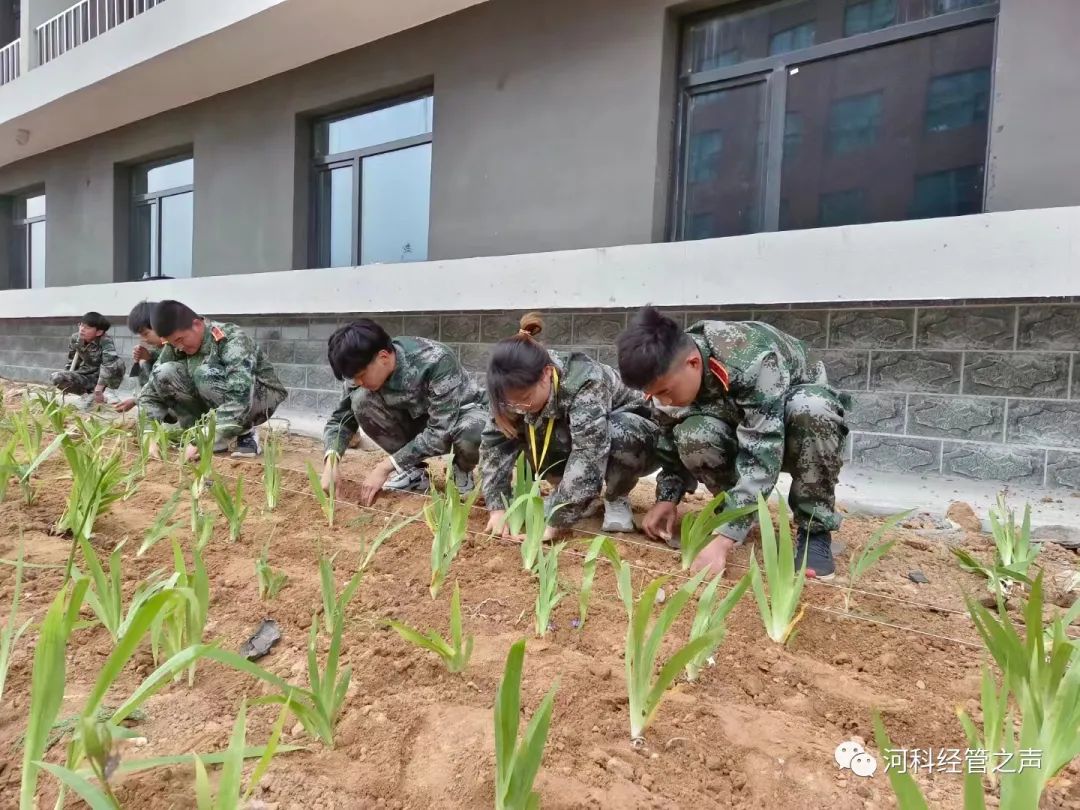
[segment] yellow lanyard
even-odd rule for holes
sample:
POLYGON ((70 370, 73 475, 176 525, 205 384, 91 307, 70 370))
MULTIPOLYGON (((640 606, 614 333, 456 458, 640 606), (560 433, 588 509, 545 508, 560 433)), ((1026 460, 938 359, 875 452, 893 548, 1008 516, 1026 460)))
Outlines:
MULTIPOLYGON (((550 417, 547 424, 543 446, 542 455, 537 456, 537 442, 535 425, 528 423, 528 429, 534 470, 535 474, 540 475, 542 470, 542 466, 548 452, 553 431, 554 423, 554 417, 550 417)), ((557 398, 559 383, 558 371, 553 367, 552 371, 553 387, 554 396, 557 398)))

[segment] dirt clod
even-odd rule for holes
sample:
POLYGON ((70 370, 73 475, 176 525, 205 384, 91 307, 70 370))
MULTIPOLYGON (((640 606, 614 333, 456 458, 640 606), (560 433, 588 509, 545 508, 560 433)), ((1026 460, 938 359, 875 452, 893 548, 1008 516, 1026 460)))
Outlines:
POLYGON ((969 533, 981 533, 982 525, 980 520, 971 505, 963 501, 955 501, 951 503, 946 512, 946 517, 958 524, 960 528, 969 533))

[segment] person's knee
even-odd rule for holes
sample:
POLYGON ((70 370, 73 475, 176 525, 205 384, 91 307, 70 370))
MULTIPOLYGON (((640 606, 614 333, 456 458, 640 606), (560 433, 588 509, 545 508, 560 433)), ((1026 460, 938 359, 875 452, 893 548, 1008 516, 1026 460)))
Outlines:
POLYGON ((679 456, 685 466, 693 473, 725 466, 729 462, 734 460, 733 453, 735 446, 734 434, 730 427, 720 419, 707 416, 692 416, 677 425, 674 430, 674 439, 679 456))
POLYGON ((788 400, 785 418, 787 425, 792 429, 809 434, 829 434, 842 432, 844 422, 842 409, 834 399, 813 392, 797 391, 788 400))

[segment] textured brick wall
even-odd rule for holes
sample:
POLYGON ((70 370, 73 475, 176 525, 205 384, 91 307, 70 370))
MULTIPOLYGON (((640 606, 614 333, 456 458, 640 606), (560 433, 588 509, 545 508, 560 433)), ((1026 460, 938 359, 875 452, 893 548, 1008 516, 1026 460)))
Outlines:
MULTIPOLYGON (((823 306, 794 309, 776 307, 729 310, 675 310, 669 314, 687 323, 705 317, 765 320, 804 340, 825 364, 832 382, 853 396, 848 459, 871 468, 1080 489, 1080 301, 1042 301, 823 306)), ((272 359, 291 394, 286 408, 327 414, 336 402, 339 390, 325 361, 326 337, 349 316, 231 318, 250 330, 272 359)), ((374 315, 392 333, 431 337, 453 346, 468 369, 482 372, 491 343, 515 332, 521 312, 374 315)), ((52 321, 0 321, 0 377, 42 381, 48 369, 62 367, 71 324, 52 321)), ((554 348, 573 347, 614 364, 613 340, 626 323, 626 310, 546 312, 545 341, 554 348)), ((112 332, 122 354, 129 355, 133 339, 119 326, 112 332)))

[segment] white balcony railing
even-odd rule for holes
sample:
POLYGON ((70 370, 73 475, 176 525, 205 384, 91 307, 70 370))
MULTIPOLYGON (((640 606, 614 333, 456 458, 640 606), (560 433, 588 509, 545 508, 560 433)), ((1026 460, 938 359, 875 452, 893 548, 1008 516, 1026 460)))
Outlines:
POLYGON ((12 42, 0 48, 0 86, 14 80, 20 75, 20 60, 21 48, 20 44, 21 40, 17 39, 12 42))
POLYGON ((35 34, 37 53, 37 64, 44 64, 66 52, 102 34, 160 4, 166 0, 82 0, 74 5, 37 27, 35 34))

